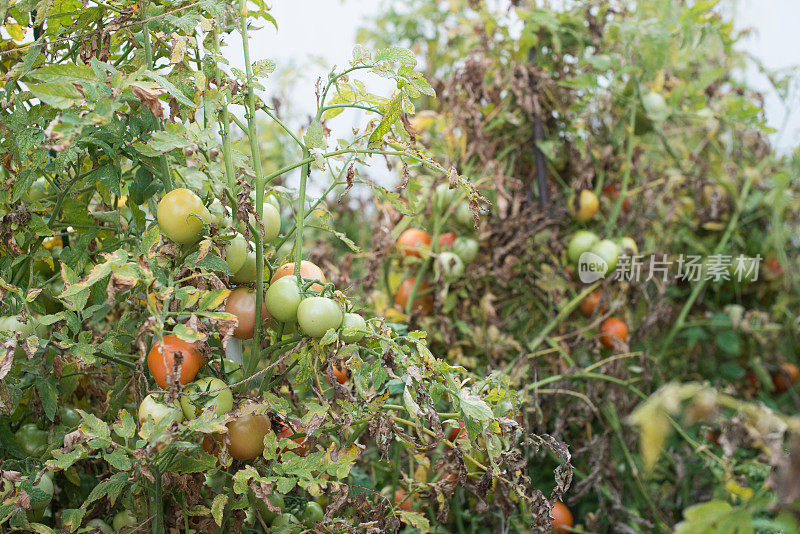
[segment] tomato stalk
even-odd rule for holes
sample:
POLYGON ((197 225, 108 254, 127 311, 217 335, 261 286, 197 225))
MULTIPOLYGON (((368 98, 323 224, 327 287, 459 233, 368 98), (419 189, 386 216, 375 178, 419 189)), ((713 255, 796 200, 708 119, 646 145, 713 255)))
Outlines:
MULTIPOLYGON (((263 207, 265 183, 261 161, 256 122, 256 108, 253 84, 253 75, 249 49, 247 0, 242 0, 240 18, 247 86, 247 115, 246 115, 252 160, 255 173, 256 197, 256 291, 256 304, 255 317, 262 317, 264 279, 263 234, 261 228, 261 223, 263 216, 263 207)), ((260 355, 260 343, 262 335, 262 321, 256 320, 250 356, 245 361, 245 376, 251 376, 255 368, 260 355)))
MULTIPOLYGON (((236 220, 236 216, 237 206, 235 201, 237 190, 237 184, 232 161, 232 157, 230 137, 230 117, 228 107, 228 96, 226 92, 223 88, 222 79, 219 64, 215 57, 215 75, 217 88, 220 94, 224 96, 224 101, 221 106, 220 134, 222 141, 222 151, 225 170, 225 174, 228 187, 234 199, 232 203, 232 210, 233 220, 236 220)), ((219 27, 222 22, 221 18, 215 21, 213 30, 214 40, 214 51, 216 57, 220 55, 220 32, 219 27)))
POLYGON ((635 123, 637 114, 638 98, 639 93, 638 84, 638 79, 634 77, 634 94, 631 100, 628 124, 628 131, 626 155, 626 163, 622 178, 620 192, 613 206, 606 225, 606 233, 609 234, 615 228, 617 219, 623 204, 626 199, 631 176, 631 169, 633 161, 633 150, 635 142, 635 123))

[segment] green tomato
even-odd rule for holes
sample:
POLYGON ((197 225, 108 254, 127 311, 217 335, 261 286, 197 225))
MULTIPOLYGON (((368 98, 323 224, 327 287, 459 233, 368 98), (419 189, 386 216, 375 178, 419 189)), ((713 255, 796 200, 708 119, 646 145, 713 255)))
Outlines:
POLYGON ((49 436, 47 431, 39 429, 35 423, 29 423, 24 425, 16 432, 15 437, 18 443, 29 456, 40 456, 46 449, 49 443, 49 436))
POLYGON ((111 533, 114 529, 104 521, 100 519, 96 518, 89 521, 86 525, 84 532, 89 532, 93 530, 99 530, 103 533, 111 533))
POLYGON ((157 218, 162 234, 179 244, 190 244, 195 242, 199 239, 204 225, 211 223, 211 213, 203 204, 200 198, 193 192, 184 188, 179 188, 171 191, 162 197, 157 206, 157 218))
POLYGON ((147 419, 153 419, 154 423, 159 426, 163 419, 165 425, 174 421, 181 422, 185 418, 177 399, 170 406, 164 401, 162 396, 155 394, 149 394, 141 402, 138 409, 138 419, 140 424, 143 425, 147 419))
POLYGON ((47 187, 47 183, 44 177, 38 177, 33 183, 30 188, 28 192, 28 197, 31 202, 36 202, 48 195, 47 187))
POLYGON ((79 426, 82 420, 81 416, 74 410, 70 408, 64 406, 60 406, 58 410, 62 425, 68 428, 73 429, 79 426))
POLYGON ((204 377, 188 385, 184 390, 186 394, 181 396, 180 403, 183 412, 187 419, 193 419, 208 409, 212 409, 217 416, 223 415, 229 412, 233 406, 233 397, 231 391, 225 382, 217 378, 211 377, 204 377))
POLYGON ((628 236, 625 236, 618 241, 618 245, 619 249, 627 255, 630 256, 638 254, 638 247, 634 239, 628 236))
POLYGON ((474 222, 470 208, 469 203, 465 201, 462 201, 457 204, 454 215, 457 222, 465 227, 474 229, 474 222))
POLYGON ((47 327, 39 322, 36 317, 29 317, 27 323, 23 323, 19 320, 19 316, 10 316, 0 318, 0 331, 11 332, 19 332, 19 343, 15 350, 14 356, 19 359, 27 357, 25 351, 21 345, 27 337, 34 335, 40 338, 46 338, 48 334, 47 327))
POLYGON ((662 122, 668 117, 669 111, 665 99, 660 93, 654 92, 650 92, 642 96, 642 104, 647 114, 648 118, 656 122, 662 122))
MULTIPOLYGON (((255 499, 255 503, 261 517, 265 523, 270 524, 280 515, 271 511, 270 511, 265 503, 260 499, 255 499)), ((272 493, 267 497, 272 505, 282 510, 285 508, 285 504, 283 496, 277 493, 272 493)))
POLYGON ((318 523, 322 521, 324 515, 324 511, 319 503, 310 500, 307 504, 300 517, 304 524, 308 528, 313 528, 318 523))
POLYGON ((316 338, 322 337, 329 329, 338 329, 343 320, 343 313, 338 303, 332 299, 324 297, 311 297, 302 301, 297 308, 297 322, 302 332, 311 337, 316 338))
POLYGON ((248 256, 248 244, 244 236, 237 232, 233 239, 225 246, 225 256, 229 269, 232 274, 236 274, 243 267, 248 256))
MULTIPOLYGON (((281 225, 281 221, 279 209, 271 202, 265 201, 263 205, 262 221, 264 226, 264 230, 263 239, 266 244, 276 239, 280 233, 281 225)), ((249 225, 254 229, 258 228, 255 216, 250 213, 249 220, 249 225)), ((244 222, 240 222, 239 230, 243 233, 247 233, 247 229, 244 222)))
POLYGON ((598 242, 590 249, 591 253, 595 254, 604 260, 607 264, 607 268, 603 276, 615 270, 618 262, 619 254, 619 249, 617 244, 610 240, 606 239, 598 242))
POLYGON ((240 364, 233 360, 228 358, 222 358, 222 372, 228 384, 231 384, 239 382, 244 379, 244 376, 242 368, 240 364))
MULTIPOLYGON (((31 509, 35 511, 42 511, 48 506, 54 495, 54 489, 51 472, 45 472, 39 479, 39 481, 32 486, 33 491, 29 492, 31 509)), ((30 480, 35 480, 35 477, 30 480)))
POLYGON ((225 208, 219 200, 215 198, 212 202, 208 208, 211 215, 211 222, 215 225, 220 227, 225 225, 226 217, 226 213, 225 208))
POLYGON ((115 531, 120 531, 124 533, 131 533, 136 532, 137 528, 126 528, 129 527, 135 527, 138 525, 139 521, 135 515, 129 510, 123 510, 115 515, 113 519, 112 525, 115 531))
POLYGON ((599 240, 597 235, 590 231, 580 230, 573 235, 567 247, 567 260, 571 263, 576 265, 582 253, 589 251, 599 240))
POLYGON ((265 301, 267 309, 273 318, 281 322, 290 323, 294 323, 297 319, 298 308, 301 302, 301 293, 295 276, 284 276, 273 283, 268 287, 265 297, 265 301))
POLYGON ((446 183, 441 183, 436 186, 434 192, 434 206, 437 211, 442 212, 446 211, 456 200, 460 195, 459 189, 450 189, 449 183, 445 182, 446 183))
POLYGON ((465 265, 468 265, 474 261, 477 256, 479 246, 476 240, 468 237, 460 236, 455 239, 451 251, 459 256, 465 265))
POLYGON ((446 282, 452 282, 461 278, 464 273, 464 263, 460 257, 456 253, 450 252, 441 252, 437 257, 434 267, 437 274, 446 282))
POLYGON ((254 245, 247 254, 242 268, 237 271, 231 279, 232 280, 237 283, 251 283, 256 281, 257 273, 257 258, 254 245))
POLYGON ((364 318, 357 314, 353 313, 345 313, 343 317, 342 326, 342 331, 339 337, 346 343, 357 343, 365 336, 366 326, 366 322, 364 318))
POLYGON ((286 513, 274 518, 270 525, 275 532, 280 532, 293 533, 298 532, 302 529, 300 520, 293 514, 289 513, 286 513))
POLYGON ((276 194, 266 194, 265 197, 264 202, 270 204, 276 208, 280 212, 281 208, 280 197, 276 194))

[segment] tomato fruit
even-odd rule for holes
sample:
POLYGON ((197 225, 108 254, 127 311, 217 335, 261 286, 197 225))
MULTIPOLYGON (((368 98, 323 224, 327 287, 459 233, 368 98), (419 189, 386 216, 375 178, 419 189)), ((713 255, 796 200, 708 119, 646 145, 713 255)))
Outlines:
POLYGON ((148 367, 156 382, 159 386, 166 389, 169 385, 166 377, 174 375, 175 355, 179 353, 182 357, 177 379, 183 385, 193 381, 201 366, 205 363, 205 359, 198 350, 196 343, 187 343, 174 334, 164 335, 163 341, 157 341, 149 351, 147 359, 148 367))
MULTIPOLYGON (((270 510, 264 502, 260 499, 255 499, 256 506, 262 519, 265 523, 270 524, 275 518, 279 517, 279 514, 270 510)), ((278 493, 272 493, 266 497, 272 505, 282 510, 285 508, 285 502, 283 496, 278 493)))
POLYGON ((439 251, 450 249, 453 245, 458 235, 454 232, 448 232, 440 235, 438 239, 439 251))
POLYGON ((265 297, 265 305, 270 315, 277 320, 286 323, 294 323, 297 319, 298 308, 302 299, 296 278, 292 276, 283 276, 285 277, 273 281, 267 289, 265 297))
POLYGON ((454 215, 456 221, 465 227, 474 229, 474 221, 471 210, 470 211, 469 203, 465 201, 462 201, 457 204, 454 215))
POLYGON ((32 202, 36 202, 44 198, 48 194, 47 187, 47 183, 44 177, 39 177, 32 183, 28 192, 28 199, 32 202))
POLYGON ((597 213, 599 206, 599 200, 593 191, 585 189, 571 197, 569 204, 569 210, 575 220, 579 222, 587 222, 597 213))
POLYGON ((553 519, 552 524, 553 530, 555 534, 567 534, 569 530, 574 524, 573 516, 568 507, 559 501, 554 504, 552 508, 551 513, 553 519))
POLYGON ((337 329, 341 326, 343 319, 343 313, 340 306, 335 300, 329 298, 316 296, 305 299, 301 301, 297 309, 297 322, 302 332, 311 337, 318 338, 322 337, 329 329, 337 329))
POLYGON ((603 259, 607 265, 607 269, 603 274, 604 276, 614 271, 617 265, 619 256, 619 246, 611 240, 605 239, 594 244, 590 250, 590 252, 603 259))
POLYGON ((35 423, 28 423, 19 428, 15 434, 15 437, 18 443, 29 456, 39 456, 46 450, 49 443, 49 436, 47 431, 39 429, 35 423))
POLYGON ((397 240, 396 246, 400 255, 407 257, 421 257, 421 250, 430 247, 432 240, 431 236, 426 231, 411 228, 404 231, 397 240))
POLYGON ((153 419, 157 426, 162 420, 182 422, 184 418, 184 413, 181 409, 180 405, 176 399, 171 405, 166 403, 162 396, 154 394, 149 394, 141 402, 138 409, 138 418, 140 425, 143 425, 147 419, 153 419))
POLYGON ((86 528, 85 532, 90 532, 94 530, 98 530, 102 533, 111 533, 114 529, 104 521, 100 519, 96 518, 88 521, 85 527, 86 528))
MULTIPOLYGON (((305 280, 318 280, 324 284, 327 280, 322 271, 318 266, 311 262, 306 260, 302 260, 300 270, 301 277, 305 280)), ((274 283, 278 280, 289 275, 295 274, 295 264, 292 261, 277 268, 272 276, 271 283, 274 283)), ((313 284, 310 289, 316 292, 321 292, 324 287, 320 284, 313 284)))
POLYGON ((436 272, 441 279, 447 282, 453 282, 461 278, 464 273, 464 263, 460 257, 454 253, 450 252, 442 252, 437 255, 434 267, 436 272))
MULTIPOLYGON (((48 506, 54 495, 54 488, 52 478, 52 474, 48 471, 43 474, 39 478, 32 486, 34 491, 29 493, 30 499, 31 510, 35 512, 41 512, 48 506)), ((31 477, 31 482, 35 481, 35 477, 31 477)))
POLYGON ((434 199, 434 208, 439 212, 444 212, 457 200, 460 195, 460 191, 457 189, 450 189, 449 182, 437 184, 434 190, 433 201, 434 199))
POLYGON ((456 443, 457 440, 467 440, 469 439, 465 424, 462 422, 460 422, 458 427, 452 429, 448 435, 448 440, 453 443, 456 443))
POLYGON ((242 234, 236 233, 233 239, 226 245, 225 252, 226 260, 230 271, 234 276, 244 265, 248 255, 248 243, 242 234))
POLYGON ((460 236, 453 242, 452 252, 459 256, 465 265, 468 265, 474 261, 477 256, 479 246, 477 240, 468 237, 460 236))
POLYGON ((595 290, 584 298, 579 305, 580 311, 585 317, 589 317, 593 315, 599 304, 601 300, 601 295, 599 290, 595 290))
POLYGON ((245 258, 243 265, 234 275, 231 280, 237 283, 251 283, 256 281, 257 275, 257 254, 255 248, 251 247, 245 258))
MULTIPOLYGON (((614 200, 618 199, 621 191, 621 185, 618 183, 612 183, 614 184, 609 184, 603 187, 602 192, 605 194, 610 196, 614 200)), ((622 203, 622 211, 628 212, 630 208, 630 202, 628 198, 625 198, 622 203)))
POLYGON ((347 344, 360 342, 364 337, 367 329, 366 320, 360 315, 353 313, 345 313, 342 322, 342 330, 339 338, 347 344))
POLYGON ((217 378, 211 377, 204 377, 188 385, 184 390, 185 394, 180 397, 180 405, 183 412, 187 419, 192 419, 198 416, 206 410, 212 409, 217 416, 223 415, 229 412, 233 406, 233 398, 232 393, 225 382, 217 378))
POLYGON ((304 525, 308 528, 313 528, 317 523, 321 522, 324 516, 324 512, 321 505, 314 501, 308 501, 300 517, 304 525))
MULTIPOLYGON (((429 315, 433 311, 434 303, 434 297, 432 293, 427 292, 430 288, 429 284, 423 280, 418 289, 412 307, 412 311, 425 315, 429 315)), ((405 310, 412 290, 416 282, 415 276, 407 279, 402 283, 394 297, 394 304, 403 311, 405 310)))
MULTIPOLYGON (((256 290, 240 287, 233 290, 227 298, 224 311, 237 316, 238 324, 233 333, 234 337, 241 339, 250 339, 254 336, 255 327, 256 301, 256 290)), ((262 323, 269 315, 266 306, 262 302, 262 314, 261 312, 262 323)))
POLYGON ((305 430, 303 426, 299 424, 289 424, 282 422, 276 432, 276 436, 279 440, 285 438, 289 438, 300 446, 292 449, 284 449, 279 452, 292 452, 300 456, 306 456, 308 449, 307 436, 291 437, 297 434, 305 434, 305 430))
POLYGON ((68 407, 64 406, 60 406, 58 410, 60 419, 60 424, 68 428, 73 429, 80 425, 82 419, 80 415, 74 410, 68 407))
POLYGON ((407 492, 402 488, 398 487, 395 492, 394 497, 394 505, 401 510, 409 512, 412 510, 411 500, 409 497, 407 492))
POLYGON ((293 533, 300 532, 302 529, 300 520, 293 514, 289 513, 285 513, 275 518, 271 523, 271 531, 278 533, 293 533))
MULTIPOLYGON (((265 201, 263 205, 262 222, 264 227, 263 242, 268 243, 273 241, 279 236, 281 227, 281 219, 279 209, 271 202, 265 201)), ((257 230, 259 226, 256 221, 256 217, 252 214, 249 215, 249 226, 257 230)), ((247 233, 247 228, 243 221, 239 224, 239 230, 243 233, 247 233)))
POLYGON ((781 393, 789 391, 800 376, 800 369, 792 363, 785 362, 781 364, 779 369, 771 373, 771 378, 776 392, 781 393))
POLYGON ((135 515, 129 510, 122 510, 113 517, 112 525, 115 531, 120 531, 126 533, 132 533, 136 531, 136 528, 126 528, 129 527, 135 527, 138 525, 139 521, 135 515))
POLYGON ((242 368, 240 364, 233 360, 228 358, 222 358, 222 375, 225 381, 229 384, 233 384, 239 382, 244 379, 244 376, 242 368))
POLYGON ((668 117, 669 111, 664 97, 659 93, 650 91, 649 93, 642 95, 642 104, 646 113, 648 118, 656 122, 662 122, 668 117))
POLYGON ((234 459, 241 460, 251 460, 261 455, 264 449, 264 437, 270 430, 270 424, 269 419, 266 415, 260 414, 250 414, 241 416, 232 422, 227 423, 229 442, 228 451, 234 459))
POLYGON ((570 240, 567 249, 567 258, 570 263, 577 264, 580 257, 583 253, 589 251, 599 240, 598 236, 592 232, 582 230, 575 233, 570 240))
POLYGON ((348 372, 343 362, 337 362, 333 367, 333 373, 334 377, 339 384, 345 384, 349 379, 348 372))
POLYGON ((628 256, 632 256, 638 254, 638 247, 634 239, 628 236, 625 236, 618 241, 618 247, 620 251, 624 254, 628 256))
POLYGON ((624 321, 616 317, 609 317, 600 325, 601 341, 602 345, 609 349, 614 349, 617 344, 626 341, 628 337, 628 328, 624 321))
POLYGON ((203 204, 201 199, 193 192, 184 188, 178 188, 167 193, 159 202, 157 208, 157 218, 161 232, 171 240, 181 244, 188 244, 196 242, 199 238, 205 224, 209 224, 211 220, 211 213, 203 204))

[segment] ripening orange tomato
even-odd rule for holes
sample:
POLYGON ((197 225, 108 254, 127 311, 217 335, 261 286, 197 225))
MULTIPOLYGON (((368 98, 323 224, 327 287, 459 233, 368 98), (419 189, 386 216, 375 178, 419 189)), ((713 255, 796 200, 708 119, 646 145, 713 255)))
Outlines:
POLYGON ((425 247, 429 247, 432 242, 431 236, 425 231, 417 229, 406 229, 400 236, 397 241, 396 245, 400 255, 408 257, 421 257, 420 250, 425 247))
MULTIPOLYGON (((618 199, 621 192, 621 185, 618 183, 612 183, 604 186, 602 190, 603 193, 609 196, 614 200, 618 199)), ((628 198, 625 198, 622 203, 622 209, 624 212, 628 212, 630 208, 630 202, 628 198)))
POLYGON ((569 530, 574 524, 574 520, 572 514, 567 506, 560 502, 556 502, 553 506, 551 513, 553 518, 552 525, 554 534, 568 534, 569 530))
POLYGON ((268 416, 261 414, 249 414, 241 416, 235 420, 227 423, 229 443, 228 451, 233 458, 239 460, 251 460, 261 455, 264 449, 263 439, 271 427, 268 416))
POLYGON ((284 422, 280 423, 276 432, 276 436, 279 440, 283 438, 290 438, 300 446, 292 449, 284 449, 280 451, 282 453, 287 452, 291 452, 301 456, 306 456, 308 449, 307 436, 304 435, 292 438, 295 434, 305 434, 305 428, 299 424, 288 424, 284 422))
MULTIPOLYGON (((424 315, 428 315, 433 311, 434 303, 434 297, 432 293, 427 291, 430 287, 428 283, 423 281, 420 285, 416 293, 412 308, 414 312, 424 315)), ((396 306, 405 311, 410 295, 415 283, 415 278, 411 277, 403 282, 395 295, 394 301, 396 306)))
POLYGON ((617 343, 626 341, 628 337, 628 329, 625 323, 620 319, 616 317, 609 317, 600 325, 601 341, 602 345, 609 349, 613 349, 617 343))
POLYGON ((175 354, 180 354, 182 359, 180 366, 177 370, 178 374, 177 380, 183 385, 193 381, 201 366, 205 363, 205 359, 199 351, 196 343, 187 343, 172 333, 164 336, 162 341, 157 341, 149 351, 147 359, 148 367, 156 383, 163 388, 168 388, 168 376, 174 374, 175 354))
MULTIPOLYGON (((322 269, 312 262, 306 260, 302 260, 300 270, 301 277, 309 280, 313 279, 318 280, 324 284, 327 281, 322 269)), ((295 264, 292 262, 283 265, 276 269, 271 279, 270 284, 285 276, 295 274, 295 264)), ((313 284, 311 287, 312 291, 321 292, 324 287, 320 284, 313 284)))
POLYGON ((581 312, 585 317, 589 317, 594 314, 601 299, 600 290, 595 290, 595 291, 586 296, 581 302, 579 306, 581 312))
POLYGON ((452 248, 453 245, 458 235, 454 232, 447 232, 439 236, 438 241, 440 251, 446 250, 452 248))
POLYGON ((782 393, 790 390, 800 375, 800 369, 792 363, 785 362, 780 365, 780 369, 771 373, 772 380, 776 393, 782 393))
POLYGON ((408 496, 408 493, 402 488, 397 488, 394 497, 394 501, 395 507, 397 507, 401 510, 409 512, 412 510, 411 500, 408 496))
MULTIPOLYGON (((226 301, 224 311, 232 314, 237 317, 238 323, 233 333, 234 337, 241 339, 250 339, 254 336, 255 326, 256 303, 255 290, 243 287, 238 287, 231 292, 226 301)), ((269 315, 266 306, 262 301, 262 323, 269 315)))
POLYGON ((342 362, 339 362, 333 366, 333 374, 335 378, 339 384, 344 384, 348 381, 349 377, 348 376, 348 372, 346 368, 342 362))

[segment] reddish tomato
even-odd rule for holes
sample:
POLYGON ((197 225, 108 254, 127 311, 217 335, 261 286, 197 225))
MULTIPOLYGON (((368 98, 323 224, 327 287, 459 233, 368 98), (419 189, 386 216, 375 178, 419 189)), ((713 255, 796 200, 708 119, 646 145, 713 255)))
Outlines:
POLYGON ((291 449, 284 449, 280 451, 282 453, 287 452, 292 452, 300 456, 305 456, 308 452, 307 436, 300 436, 292 438, 295 434, 304 434, 305 430, 303 426, 299 424, 285 423, 280 423, 278 432, 276 430, 276 435, 279 440, 283 438, 290 438, 296 443, 301 446, 291 449))
MULTIPOLYGON (((312 262, 306 260, 302 260, 301 263, 300 273, 302 278, 310 280, 314 279, 326 283, 326 277, 320 268, 312 262)), ((281 266, 274 272, 270 283, 273 283, 283 277, 291 274, 295 274, 295 264, 292 262, 281 266)), ((321 292, 323 288, 322 284, 313 284, 311 287, 312 291, 321 292)))
POLYGON ((759 390, 761 387, 761 382, 758 376, 752 369, 747 369, 745 375, 745 381, 749 388, 753 390, 759 390))
POLYGON ((793 384, 797 381, 800 376, 800 370, 796 365, 785 362, 780 365, 780 369, 771 373, 771 377, 775 388, 775 392, 782 393, 787 391, 792 388, 793 384))
MULTIPOLYGON (((430 287, 428 283, 423 281, 418 288, 413 305, 413 311, 424 315, 428 315, 433 311, 434 303, 434 298, 432 293, 426 292, 430 287)), ((396 306, 405 311, 412 288, 413 289, 415 282, 415 278, 411 277, 403 282, 396 293, 394 300, 396 306)))
MULTIPOLYGON (((238 320, 238 324, 233 333, 234 337, 241 339, 252 339, 255 329, 255 323, 256 303, 255 290, 243 287, 239 287, 232 291, 228 297, 225 306, 225 312, 230 313, 236 316, 238 320)), ((262 321, 268 318, 269 315, 266 306, 262 300, 262 321)))
POLYGON ((261 455, 264 449, 264 437, 270 429, 270 424, 269 419, 266 415, 260 414, 251 414, 242 416, 231 422, 227 423, 229 442, 228 451, 234 459, 241 460, 251 460, 261 455))
POLYGON ((553 518, 552 524, 553 530, 555 534, 568 534, 569 530, 574 524, 574 522, 572 514, 567 506, 560 502, 556 502, 553 506, 551 513, 553 518))
POLYGON ((431 236, 425 231, 417 229, 406 229, 400 236, 397 241, 396 245, 401 256, 412 257, 421 257, 420 253, 420 249, 431 246, 432 240, 431 236))
POLYGON ((579 307, 581 312, 585 317, 589 317, 594 314, 601 299, 601 295, 598 289, 590 294, 582 300, 579 307))
POLYGON ((441 234, 438 239, 439 249, 444 250, 448 249, 452 247, 458 235, 454 232, 446 232, 448 233, 441 234))
MULTIPOLYGON (((618 183, 614 183, 603 186, 602 192, 610 196, 614 200, 618 199, 621 191, 621 185, 618 183)), ((630 208, 630 203, 628 198, 625 198, 622 203, 622 211, 628 212, 630 208)))
POLYGON ((766 269, 766 273, 769 278, 775 279, 779 278, 783 276, 784 272, 779 260, 775 257, 769 257, 764 263, 766 269))
POLYGON ((180 354, 182 359, 177 377, 180 384, 184 385, 194 380, 201 366, 205 363, 205 359, 198 350, 196 343, 188 343, 182 340, 175 335, 170 334, 163 337, 163 341, 157 341, 149 351, 147 359, 148 367, 156 382, 162 388, 168 388, 167 376, 174 374, 175 355, 180 354))
POLYGON ((614 317, 610 317, 603 322, 600 327, 601 339, 602 345, 609 349, 613 349, 617 343, 626 341, 628 336, 628 329, 626 325, 621 319, 614 317))
POLYGON ((402 488, 397 488, 394 495, 394 502, 395 506, 401 510, 409 512, 412 511, 411 500, 408 496, 408 493, 402 488))
POLYGON ((335 378, 339 384, 344 384, 348 381, 349 377, 348 376, 348 372, 346 368, 342 362, 339 362, 333 366, 333 374, 335 378))
POLYGON ((218 456, 221 451, 221 447, 219 435, 214 435, 206 434, 203 439, 201 445, 203 450, 209 454, 216 456, 218 456))
POLYGON ((455 443, 459 439, 468 439, 468 434, 466 430, 464 422, 460 422, 458 428, 453 428, 450 432, 448 436, 449 441, 455 443))

